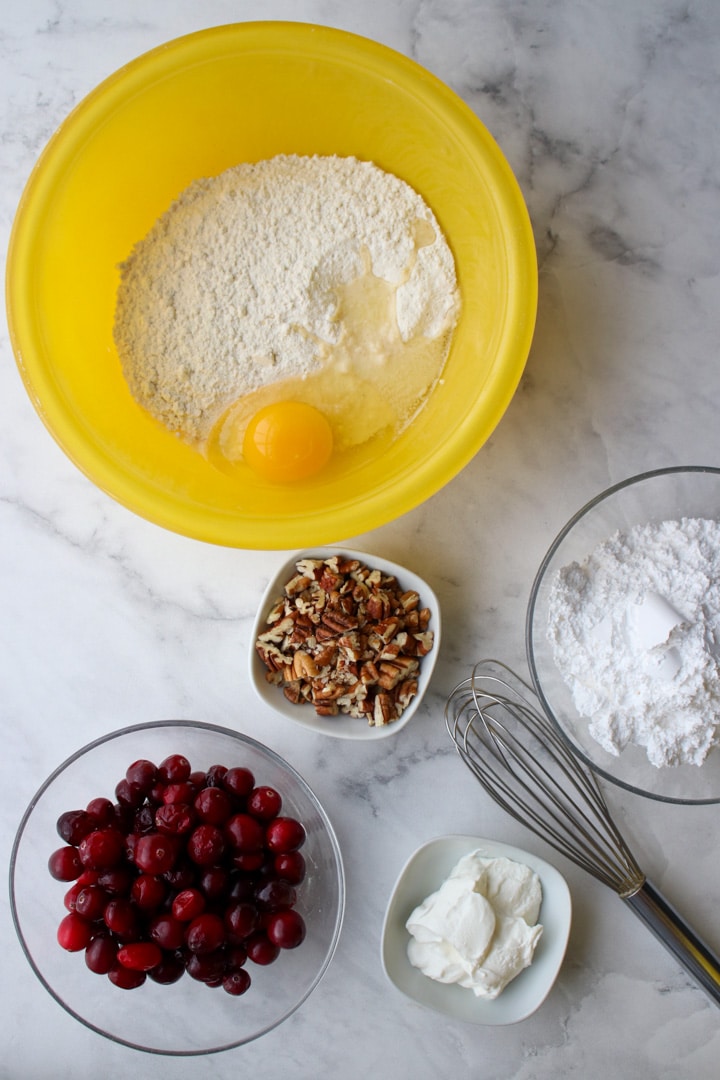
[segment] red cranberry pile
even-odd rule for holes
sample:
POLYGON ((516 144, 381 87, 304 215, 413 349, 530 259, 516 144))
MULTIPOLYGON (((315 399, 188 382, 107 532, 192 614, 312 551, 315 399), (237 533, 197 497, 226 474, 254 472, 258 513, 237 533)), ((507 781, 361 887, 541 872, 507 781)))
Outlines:
POLYGON ((64 897, 68 911, 56 932, 60 946, 71 952, 84 950, 87 967, 123 989, 137 988, 148 978, 163 985, 175 982, 185 973, 208 986, 221 987, 231 995, 243 995, 252 981, 245 962, 270 965, 283 949, 299 947, 305 936, 304 918, 295 910, 296 888, 305 878, 305 860, 300 850, 307 834, 297 819, 281 815, 282 797, 273 787, 257 785, 249 768, 214 765, 205 772, 193 772, 188 759, 175 753, 156 766, 146 759, 132 763, 115 789, 115 802, 103 797, 93 799, 84 810, 69 810, 59 817, 56 828, 65 845, 49 856, 49 871, 56 880, 74 883, 64 897))

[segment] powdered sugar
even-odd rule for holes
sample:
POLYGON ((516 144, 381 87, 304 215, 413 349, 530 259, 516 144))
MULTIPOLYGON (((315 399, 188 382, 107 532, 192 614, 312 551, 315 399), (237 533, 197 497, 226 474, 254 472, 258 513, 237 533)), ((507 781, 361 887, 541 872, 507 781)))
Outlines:
MULTIPOLYGON (((371 164, 353 158, 280 156, 253 164, 241 164, 213 178, 197 180, 188 187, 135 248, 124 265, 116 312, 115 337, 126 378, 136 399, 162 423, 192 440, 203 440, 223 412, 242 396, 283 380, 304 379, 321 371, 331 349, 343 339, 344 322, 338 311, 339 289, 368 272, 394 285, 397 326, 402 340, 440 337, 453 324, 457 302, 454 260, 435 218, 420 196, 401 180, 371 164)), ((417 402, 428 383, 415 389, 409 399, 417 402)))
POLYGON ((573 696, 577 711, 588 720, 592 737, 607 751, 616 755, 631 742, 645 748, 652 765, 701 764, 720 735, 720 522, 686 517, 678 521, 645 524, 614 535, 598 546, 582 564, 575 562, 561 569, 551 589, 547 631, 556 663, 573 696))

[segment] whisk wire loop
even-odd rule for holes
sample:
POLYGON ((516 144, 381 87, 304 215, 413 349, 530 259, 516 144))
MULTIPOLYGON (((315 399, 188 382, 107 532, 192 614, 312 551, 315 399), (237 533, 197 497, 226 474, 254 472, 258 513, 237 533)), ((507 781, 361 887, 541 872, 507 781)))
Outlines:
POLYGON ((497 661, 483 661, 474 668, 471 676, 452 691, 445 710, 446 726, 463 760, 493 799, 514 817, 578 865, 625 897, 640 888, 645 878, 610 815, 595 776, 583 768, 550 722, 525 696, 533 692, 523 680, 497 661), (503 675, 494 674, 494 668, 502 669, 503 675))

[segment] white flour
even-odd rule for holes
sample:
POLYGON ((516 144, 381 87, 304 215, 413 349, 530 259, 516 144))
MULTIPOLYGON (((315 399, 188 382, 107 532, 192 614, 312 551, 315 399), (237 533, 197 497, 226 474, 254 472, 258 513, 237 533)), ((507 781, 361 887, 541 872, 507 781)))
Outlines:
POLYGON ((572 693, 578 713, 588 719, 591 736, 607 751, 616 755, 630 742, 645 748, 652 765, 700 764, 720 736, 720 523, 712 520, 685 519, 635 527, 600 544, 581 565, 575 562, 562 569, 553 583, 549 602, 548 635, 557 665, 572 693))
MULTIPOLYGON (((254 164, 241 164, 213 178, 197 180, 186 189, 135 248, 123 267, 116 312, 115 337, 127 381, 137 401, 170 429, 193 441, 203 441, 225 409, 244 395, 284 380, 303 380, 322 371, 345 329, 337 291, 367 273, 392 284, 395 321, 400 343, 448 334, 456 315, 457 299, 454 260, 431 210, 406 183, 371 164, 351 158, 280 156, 254 164)), ((428 383, 413 390, 409 400, 416 403, 428 383)))

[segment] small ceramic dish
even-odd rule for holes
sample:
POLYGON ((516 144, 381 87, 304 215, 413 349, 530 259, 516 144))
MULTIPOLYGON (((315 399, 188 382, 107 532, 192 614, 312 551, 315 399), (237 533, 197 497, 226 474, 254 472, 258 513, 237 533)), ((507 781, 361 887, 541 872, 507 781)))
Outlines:
POLYGON ((464 835, 451 835, 434 839, 421 846, 410 858, 401 872, 389 901, 382 933, 381 960, 386 975, 396 988, 416 1003, 452 1018, 479 1025, 510 1025, 528 1018, 543 1004, 555 982, 565 955, 571 924, 571 897, 565 880, 555 868, 534 854, 501 842, 464 835), (540 877, 543 895, 539 921, 544 927, 532 964, 518 975, 494 1001, 476 997, 470 989, 435 982, 410 964, 407 955, 407 947, 410 937, 405 924, 414 908, 440 887, 459 859, 477 849, 486 858, 505 857, 530 866, 540 877))
POLYGON ((439 602, 434 592, 427 582, 408 569, 373 554, 337 547, 317 547, 296 553, 283 564, 265 590, 253 625, 249 658, 249 669, 251 682, 259 698, 272 710, 312 731, 330 736, 360 740, 374 740, 398 733, 411 719, 418 709, 430 683, 440 646, 441 622, 439 602), (420 599, 420 606, 431 611, 429 628, 434 634, 433 646, 430 652, 422 658, 417 676, 417 692, 399 718, 384 726, 370 726, 365 719, 342 714, 331 716, 318 715, 312 704, 294 704, 286 698, 281 687, 266 681, 267 669, 258 655, 255 644, 259 637, 267 628, 267 618, 276 602, 283 594, 284 586, 297 573, 296 563, 303 558, 326 559, 338 554, 345 559, 358 559, 371 569, 379 569, 383 574, 395 576, 402 590, 416 590, 420 599))

